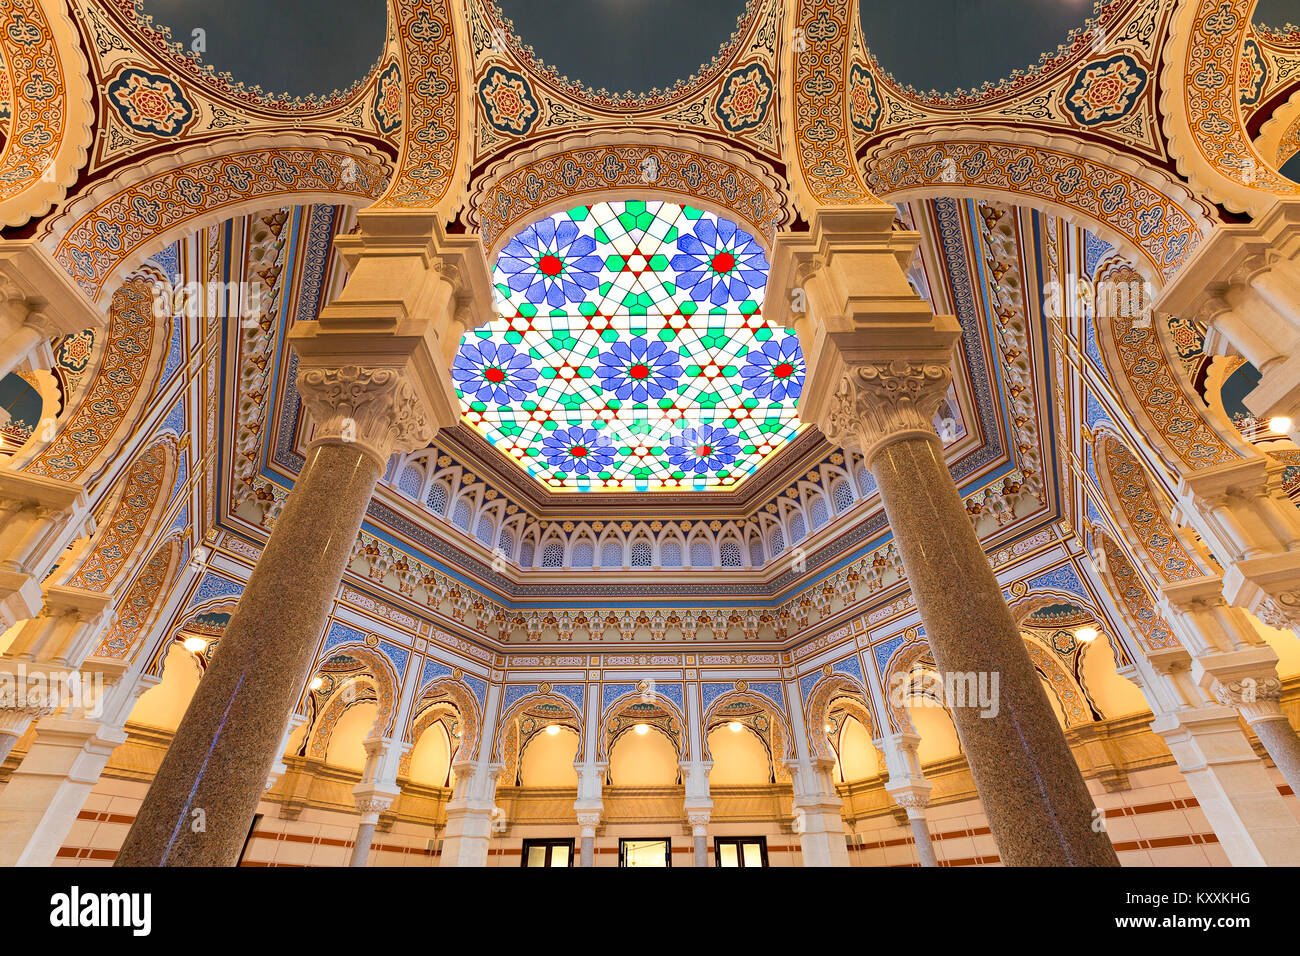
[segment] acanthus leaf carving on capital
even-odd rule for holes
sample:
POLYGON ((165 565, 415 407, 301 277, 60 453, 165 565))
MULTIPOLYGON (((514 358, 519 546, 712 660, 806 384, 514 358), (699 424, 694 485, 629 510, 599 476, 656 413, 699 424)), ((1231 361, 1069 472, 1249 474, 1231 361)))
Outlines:
POLYGON ((946 395, 952 379, 951 367, 935 363, 916 363, 896 359, 888 361, 853 365, 843 376, 826 419, 821 425, 823 432, 830 441, 857 447, 870 462, 876 450, 893 439, 919 433, 938 438, 933 426, 933 419, 946 395))
POLYGON ((1252 611, 1262 622, 1271 627, 1279 629, 1300 628, 1300 591, 1279 593, 1276 600, 1270 597, 1263 598, 1252 611))
POLYGON ((17 706, 10 706, 0 705, 0 732, 21 737, 33 722, 53 714, 56 708, 54 703, 40 704, 30 697, 27 703, 17 706))
POLYGON ((394 451, 409 451, 428 446, 436 431, 416 391, 400 369, 350 365, 339 367, 309 367, 299 370, 297 388, 316 425, 316 441, 331 440, 360 444, 371 450, 383 464, 394 451))
POLYGON ((580 828, 595 828, 599 826, 601 821, 601 813, 598 811, 581 811, 577 813, 577 822, 580 828))
POLYGON ((1248 723, 1283 717, 1280 705, 1282 687, 1281 682, 1275 675, 1247 676, 1226 680, 1215 680, 1211 688, 1214 698, 1222 705, 1235 708, 1248 723))
POLYGON ((892 794, 896 804, 906 810, 920 810, 928 807, 930 800, 929 794, 909 791, 903 791, 892 794))
POLYGON ((388 810, 393 802, 393 798, 389 796, 382 796, 368 795, 364 797, 358 796, 354 799, 357 812, 363 816, 371 814, 380 814, 388 810))

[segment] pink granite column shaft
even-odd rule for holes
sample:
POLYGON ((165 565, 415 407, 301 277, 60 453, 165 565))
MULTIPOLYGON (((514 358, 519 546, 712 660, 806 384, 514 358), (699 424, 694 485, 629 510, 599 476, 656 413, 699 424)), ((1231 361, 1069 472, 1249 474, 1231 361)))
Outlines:
POLYGON ((1094 829, 1094 804, 1035 671, 1021 637, 945 463, 938 436, 923 437, 914 430, 901 438, 875 445, 870 463, 931 649, 941 673, 985 675, 985 687, 992 688, 991 675, 997 675, 996 714, 974 702, 952 707, 956 728, 1003 862, 1009 865, 1119 865, 1105 830, 1094 829))
POLYGON ((359 444, 331 441, 314 446, 233 616, 158 771, 115 862, 118 866, 235 865, 247 836, 288 718, 304 685, 366 509, 382 469, 376 454, 359 444))

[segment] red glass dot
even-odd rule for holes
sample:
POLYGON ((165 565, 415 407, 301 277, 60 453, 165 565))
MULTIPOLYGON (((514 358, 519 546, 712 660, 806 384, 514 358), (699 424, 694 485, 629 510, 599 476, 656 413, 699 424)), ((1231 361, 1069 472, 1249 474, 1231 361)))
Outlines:
POLYGON ((559 257, 547 254, 540 258, 538 269, 544 275, 550 277, 558 276, 561 272, 563 267, 563 262, 559 257))
POLYGON ((586 447, 578 445, 571 448, 570 451, 571 455, 576 458, 583 458, 588 454, 588 450, 586 447))
POLYGON ((780 363, 774 367, 773 372, 774 376, 780 379, 784 379, 790 377, 794 372, 794 366, 789 363, 780 363))
POLYGON ((506 377, 505 373, 502 369, 494 367, 490 367, 484 370, 484 377, 489 383, 498 384, 504 381, 506 377))
POLYGON ((651 372, 649 367, 642 364, 632 366, 629 370, 629 375, 634 379, 643 380, 650 376, 651 372))
POLYGON ((725 252, 718 252, 712 259, 711 265, 713 270, 719 274, 724 274, 729 272, 735 267, 735 258, 731 253, 725 252))
POLYGON ((700 445, 694 450, 699 458, 707 457, 712 454, 713 450, 711 446, 705 445, 700 445))

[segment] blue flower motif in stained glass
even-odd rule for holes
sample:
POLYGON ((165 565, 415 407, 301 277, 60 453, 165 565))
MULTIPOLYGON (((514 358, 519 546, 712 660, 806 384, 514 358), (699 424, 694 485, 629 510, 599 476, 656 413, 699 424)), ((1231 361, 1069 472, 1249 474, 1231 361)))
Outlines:
POLYGON ((768 264, 762 249, 754 239, 730 221, 702 217, 696 222, 692 232, 681 235, 677 244, 680 252, 671 259, 671 267, 677 271, 677 284, 684 290, 689 290, 692 299, 697 302, 707 301, 716 306, 725 305, 729 299, 740 300, 752 295, 761 296, 767 277, 768 264))
POLYGON ((734 223, 691 207, 665 202, 622 201, 577 207, 524 228, 505 244, 494 267, 497 319, 465 335, 451 369, 465 420, 546 487, 566 491, 687 489, 718 490, 735 486, 800 431, 797 408, 806 366, 794 332, 771 326, 761 312, 769 262, 761 245, 734 223))
POLYGON ((453 379, 462 393, 471 394, 483 401, 504 404, 523 401, 535 392, 538 375, 526 353, 518 352, 512 344, 486 341, 465 343, 456 356, 452 370, 453 379))
POLYGON ((507 277, 507 284, 511 290, 524 293, 529 303, 556 307, 584 301, 588 293, 597 288, 601 259, 591 254, 596 247, 596 240, 588 235, 581 235, 575 222, 546 219, 524 229, 507 244, 498 258, 497 271, 507 277))
POLYGON ((578 426, 553 430, 543 441, 542 454, 550 464, 557 469, 582 475, 599 471, 611 463, 615 451, 602 441, 602 435, 595 429, 578 426))
POLYGON ((805 369, 802 354, 797 338, 786 337, 781 339, 770 339, 759 348, 752 349, 747 356, 747 364, 741 371, 744 387, 751 390, 757 398, 771 398, 777 401, 798 397, 801 393, 805 369))
POLYGON ((616 341, 611 344, 609 350, 600 355, 596 371, 601 380, 601 388, 619 399, 643 402, 664 397, 670 389, 675 388, 682 373, 678 352, 669 349, 663 342, 641 338, 635 338, 626 342, 616 341))
POLYGON ((725 429, 708 425, 701 425, 696 428, 689 428, 675 434, 670 438, 667 452, 671 465, 683 471, 699 474, 733 463, 740 454, 740 446, 735 436, 725 429))

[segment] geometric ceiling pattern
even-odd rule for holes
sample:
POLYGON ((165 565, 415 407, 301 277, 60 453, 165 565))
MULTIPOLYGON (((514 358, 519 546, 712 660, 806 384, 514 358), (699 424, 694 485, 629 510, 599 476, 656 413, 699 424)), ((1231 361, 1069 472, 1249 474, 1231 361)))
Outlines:
POLYGON ((720 490, 734 487, 800 432, 797 408, 805 366, 796 334, 770 325, 761 313, 769 263, 759 242, 730 220, 672 202, 615 201, 574 208, 523 228, 503 247, 494 268, 497 319, 465 335, 451 370, 465 420, 546 488, 564 491, 720 490))

